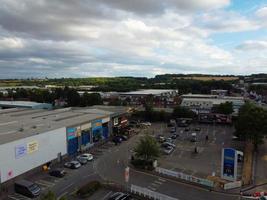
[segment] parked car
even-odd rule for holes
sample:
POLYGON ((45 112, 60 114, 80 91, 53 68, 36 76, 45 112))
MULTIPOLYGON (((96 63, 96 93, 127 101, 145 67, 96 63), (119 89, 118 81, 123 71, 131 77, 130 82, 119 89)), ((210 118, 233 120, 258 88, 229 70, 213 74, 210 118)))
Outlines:
POLYGON ((171 137, 171 139, 178 139, 176 138, 180 135, 176 134, 173 134, 171 137))
POLYGON ((189 129, 191 128, 187 127, 185 128, 185 132, 187 132, 191 130, 189 129))
POLYGON ((161 146, 165 148, 169 146, 173 147, 174 149, 176 147, 175 144, 167 142, 164 142, 161 146))
POLYGON ((64 165, 64 167, 72 169, 77 169, 81 167, 81 164, 77 161, 69 161, 71 162, 66 162, 64 165))
POLYGON ((191 136, 190 142, 191 141, 192 142, 196 142, 197 140, 197 138, 196 133, 192 133, 191 136))
POLYGON ((171 128, 170 132, 173 133, 177 132, 176 131, 176 127, 171 127, 171 128))
POLYGON ((112 140, 115 144, 121 143, 122 142, 122 138, 118 136, 114 136, 112 140))
POLYGON ((143 122, 141 123, 140 124, 140 125, 147 126, 151 126, 151 123, 149 122, 143 122))
POLYGON ((171 143, 173 143, 173 139, 170 137, 166 139, 166 142, 171 143))
POLYGON ((93 155, 88 153, 85 153, 79 156, 87 159, 87 161, 92 161, 93 159, 93 155))
POLYGON ((81 156, 77 156, 76 158, 79 163, 83 165, 87 164, 88 161, 87 158, 85 158, 81 156))
POLYGON ((163 152, 168 155, 172 153, 174 151, 174 147, 168 146, 167 147, 163 149, 163 152))
POLYGON ((14 187, 15 192, 30 198, 35 198, 39 196, 41 191, 41 188, 36 184, 32 182, 25 180, 19 180, 15 182, 14 187))
POLYGON ((201 128, 200 127, 196 127, 195 130, 196 131, 201 131, 201 128))
POLYGON ((128 138, 126 135, 119 135, 121 136, 117 136, 119 137, 123 140, 121 141, 125 141, 129 139, 128 138))
POLYGON ((56 168, 58 169, 53 169, 49 171, 49 175, 52 176, 60 178, 64 177, 66 175, 66 171, 65 173, 64 169, 56 168))
POLYGON ((160 135, 158 135, 157 138, 158 142, 160 142, 161 143, 166 141, 166 138, 164 136, 160 135))

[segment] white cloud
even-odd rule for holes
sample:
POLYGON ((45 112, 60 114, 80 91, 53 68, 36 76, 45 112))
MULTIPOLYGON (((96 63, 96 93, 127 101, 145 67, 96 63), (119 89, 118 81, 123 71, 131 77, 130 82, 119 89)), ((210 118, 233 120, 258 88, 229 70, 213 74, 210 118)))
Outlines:
POLYGON ((23 48, 24 44, 23 46, 23 41, 21 39, 17 38, 13 38, 7 37, 9 38, 0 38, 0 49, 18 49, 23 48))
POLYGON ((259 9, 256 11, 256 14, 258 17, 267 19, 267 7, 263 7, 259 9))

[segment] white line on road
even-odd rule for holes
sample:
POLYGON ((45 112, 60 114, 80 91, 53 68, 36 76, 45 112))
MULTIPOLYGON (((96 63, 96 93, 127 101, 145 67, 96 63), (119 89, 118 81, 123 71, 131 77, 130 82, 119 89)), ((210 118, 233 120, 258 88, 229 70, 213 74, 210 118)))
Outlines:
POLYGON ((101 199, 104 200, 108 197, 109 197, 112 192, 112 191, 109 192, 101 199))
POLYGON ((83 179, 86 178, 87 178, 96 174, 95 171, 94 173, 84 176, 83 179))
POLYGON ((64 191, 73 185, 75 183, 72 183, 68 185, 62 189, 61 190, 62 193, 64 191))
POLYGON ((58 200, 62 197, 66 196, 68 193, 69 192, 66 192, 62 193, 59 197, 58 195, 57 199, 58 200))

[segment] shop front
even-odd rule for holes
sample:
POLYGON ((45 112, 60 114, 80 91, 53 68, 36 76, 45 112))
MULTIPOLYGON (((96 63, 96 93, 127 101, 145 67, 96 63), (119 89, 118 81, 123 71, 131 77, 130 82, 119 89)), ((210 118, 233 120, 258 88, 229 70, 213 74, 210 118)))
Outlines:
POLYGON ((67 151, 68 155, 74 155, 78 152, 79 148, 79 142, 80 128, 78 127, 68 127, 67 130, 67 151))
POLYGON ((116 134, 120 134, 124 129, 125 128, 127 127, 128 123, 128 118, 127 120, 126 116, 119 116, 121 117, 117 117, 113 118, 113 133, 116 134))
POLYGON ((91 123, 92 125, 92 139, 94 143, 96 143, 103 139, 103 132, 102 119, 97 119, 99 120, 96 120, 91 123))

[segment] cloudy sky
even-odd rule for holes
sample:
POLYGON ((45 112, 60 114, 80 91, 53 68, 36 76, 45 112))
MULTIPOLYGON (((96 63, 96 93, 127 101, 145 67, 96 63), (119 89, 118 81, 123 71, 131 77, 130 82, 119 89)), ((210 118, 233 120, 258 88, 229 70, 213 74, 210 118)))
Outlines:
POLYGON ((1 0, 0 9, 0 78, 56 77, 120 76, 145 76, 152 77, 158 74, 171 73, 197 73, 220 74, 245 74, 267 72, 267 0, 261 0, 112 0, 1 0))

